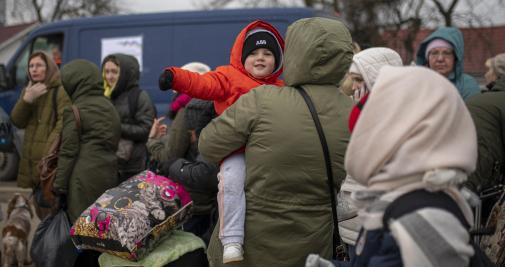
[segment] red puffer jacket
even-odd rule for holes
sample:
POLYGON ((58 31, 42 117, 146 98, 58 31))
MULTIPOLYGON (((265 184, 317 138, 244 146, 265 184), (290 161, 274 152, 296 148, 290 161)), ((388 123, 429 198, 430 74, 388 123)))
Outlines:
POLYGON ((282 74, 282 67, 278 68, 273 74, 261 79, 257 79, 251 76, 245 69, 241 61, 242 51, 246 36, 248 32, 256 28, 263 28, 273 33, 278 41, 282 52, 284 49, 284 40, 278 31, 270 24, 264 21, 256 20, 245 27, 238 35, 232 48, 230 58, 230 64, 218 67, 215 71, 211 71, 201 75, 197 73, 189 71, 176 67, 171 67, 167 68, 174 74, 172 85, 172 89, 189 95, 193 97, 208 100, 213 100, 217 114, 221 114, 225 109, 231 105, 243 94, 258 86, 265 84, 271 84, 279 86, 283 86, 283 81, 277 78, 282 74))

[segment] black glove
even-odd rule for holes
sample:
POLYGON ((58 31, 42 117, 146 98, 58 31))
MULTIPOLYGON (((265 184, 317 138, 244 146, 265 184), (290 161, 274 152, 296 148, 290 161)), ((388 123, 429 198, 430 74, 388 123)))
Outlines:
POLYGON ((172 86, 173 77, 174 77, 173 73, 169 70, 167 69, 163 71, 159 78, 159 86, 160 90, 165 91, 170 90, 172 86))

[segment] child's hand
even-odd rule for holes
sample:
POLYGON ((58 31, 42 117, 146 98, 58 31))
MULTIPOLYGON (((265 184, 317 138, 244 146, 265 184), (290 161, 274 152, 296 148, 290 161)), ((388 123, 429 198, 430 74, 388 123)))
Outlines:
POLYGON ((157 139, 167 134, 167 127, 166 125, 161 123, 161 121, 166 117, 161 117, 159 118, 155 118, 152 126, 150 131, 149 138, 152 138, 157 139))
POLYGON ((25 90, 25 93, 23 97, 23 100, 28 103, 33 103, 37 98, 46 93, 47 93, 47 88, 45 84, 43 83, 38 83, 32 84, 31 81, 25 90))
POLYGON ((160 90, 165 91, 169 90, 172 86, 173 76, 174 76, 172 72, 168 69, 165 69, 162 73, 159 78, 159 86, 160 90))

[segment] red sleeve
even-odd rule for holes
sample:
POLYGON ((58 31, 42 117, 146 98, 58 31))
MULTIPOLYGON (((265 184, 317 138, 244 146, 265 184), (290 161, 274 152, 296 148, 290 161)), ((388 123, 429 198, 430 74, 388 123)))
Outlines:
POLYGON ((351 134, 357 122, 361 112, 366 102, 369 95, 369 93, 366 94, 366 95, 362 97, 360 101, 354 106, 349 115, 348 125, 350 133, 351 131, 351 134))
POLYGON ((227 98, 230 92, 227 92, 230 88, 229 82, 226 76, 219 68, 215 71, 211 71, 204 74, 200 74, 175 67, 170 67, 169 69, 173 74, 172 89, 182 93, 184 93, 192 97, 206 100, 223 101, 227 98))

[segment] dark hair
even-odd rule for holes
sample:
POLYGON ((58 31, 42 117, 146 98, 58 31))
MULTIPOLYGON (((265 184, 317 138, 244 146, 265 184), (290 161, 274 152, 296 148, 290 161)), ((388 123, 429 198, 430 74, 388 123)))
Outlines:
POLYGON ((119 61, 115 55, 113 54, 106 56, 103 61, 101 67, 103 70, 105 63, 110 62, 114 63, 115 65, 120 66, 119 61))

